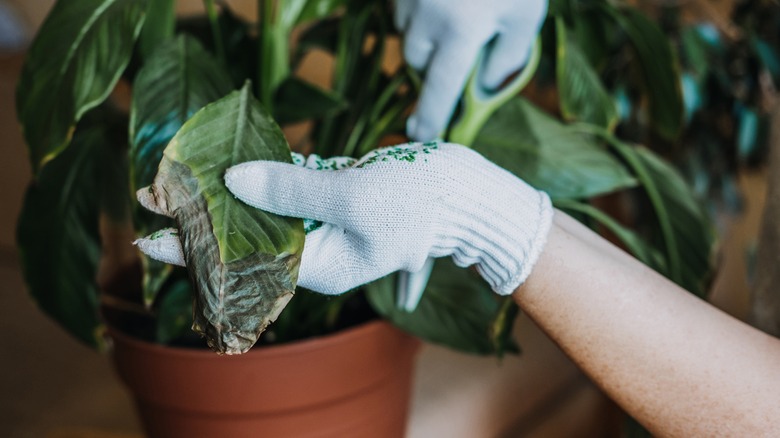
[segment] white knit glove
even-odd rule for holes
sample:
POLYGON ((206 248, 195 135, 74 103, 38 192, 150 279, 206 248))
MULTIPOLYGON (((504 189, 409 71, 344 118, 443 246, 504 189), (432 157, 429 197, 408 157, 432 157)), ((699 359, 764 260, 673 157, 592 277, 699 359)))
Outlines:
POLYGON ((486 49, 479 83, 488 90, 494 90, 510 75, 524 66, 546 14, 547 0, 396 0, 395 19, 396 27, 404 33, 403 48, 404 57, 409 65, 416 69, 426 71, 426 76, 417 110, 408 122, 407 133, 410 138, 417 140, 430 140, 440 136, 451 117, 469 75, 476 63, 482 49, 486 49))
MULTIPOLYGON (((549 197, 466 147, 453 144, 432 142, 407 144, 376 150, 345 169, 323 172, 279 162, 263 161, 248 162, 229 168, 225 178, 227 187, 240 199, 250 205, 280 215, 309 218, 322 222, 307 234, 297 283, 302 287, 327 294, 339 294, 399 270, 418 271, 428 257, 452 256, 457 265, 464 267, 473 265, 498 294, 508 295, 524 282, 541 253, 551 224, 553 212, 549 197)), ((158 237, 152 240, 137 242, 142 251, 155 258, 162 252, 168 255, 167 261, 183 265, 183 257, 174 261, 169 254, 181 253, 178 238, 158 237)), ((146 206, 149 200, 140 200, 146 206)))

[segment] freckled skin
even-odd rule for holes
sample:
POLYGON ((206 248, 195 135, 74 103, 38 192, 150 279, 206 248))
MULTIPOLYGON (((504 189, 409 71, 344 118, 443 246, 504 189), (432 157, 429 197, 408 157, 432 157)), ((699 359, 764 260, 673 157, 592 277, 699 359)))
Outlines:
POLYGON ((780 340, 767 335, 729 316, 690 294, 640 263, 561 212, 556 211, 553 227, 544 252, 528 280, 513 293, 515 301, 607 394, 657 436, 705 437, 724 436, 753 437, 776 436, 780 427, 780 340))

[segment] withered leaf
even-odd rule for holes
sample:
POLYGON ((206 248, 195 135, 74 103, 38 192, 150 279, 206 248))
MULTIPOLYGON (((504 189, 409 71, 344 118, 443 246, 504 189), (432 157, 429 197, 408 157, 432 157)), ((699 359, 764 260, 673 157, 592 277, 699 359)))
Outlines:
POLYGON ((180 230, 180 237, 190 277, 196 291, 195 297, 193 330, 205 336, 210 347, 219 353, 234 354, 246 352, 270 323, 274 321, 294 293, 304 237, 302 221, 271 214, 251 207, 234 198, 224 185, 225 170, 232 165, 253 160, 290 161, 290 150, 280 129, 251 93, 251 86, 248 82, 243 88, 203 108, 184 124, 166 148, 151 190, 158 206, 175 219, 180 230))

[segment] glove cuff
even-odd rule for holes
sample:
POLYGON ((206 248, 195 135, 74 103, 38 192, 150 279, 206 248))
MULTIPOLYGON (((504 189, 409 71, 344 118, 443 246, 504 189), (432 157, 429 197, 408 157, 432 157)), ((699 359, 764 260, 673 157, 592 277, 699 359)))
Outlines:
POLYGON ((532 235, 525 250, 525 256, 518 271, 505 280, 490 285, 497 294, 504 296, 512 294, 517 288, 525 282, 544 250, 551 227, 554 211, 551 201, 548 195, 543 192, 539 192, 540 198, 538 226, 532 235))

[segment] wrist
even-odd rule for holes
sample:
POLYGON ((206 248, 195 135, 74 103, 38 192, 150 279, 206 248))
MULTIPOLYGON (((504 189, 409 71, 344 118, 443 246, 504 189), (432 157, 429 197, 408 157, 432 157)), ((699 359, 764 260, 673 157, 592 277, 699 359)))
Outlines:
POLYGON ((553 208, 549 197, 546 193, 538 191, 497 166, 491 165, 482 176, 488 189, 465 181, 453 191, 459 195, 443 200, 447 206, 442 216, 449 219, 444 225, 443 239, 436 240, 445 247, 435 246, 431 255, 435 257, 451 255, 457 265, 464 267, 473 265, 495 292, 501 295, 509 295, 527 278, 539 258, 549 234, 553 217, 553 208))

